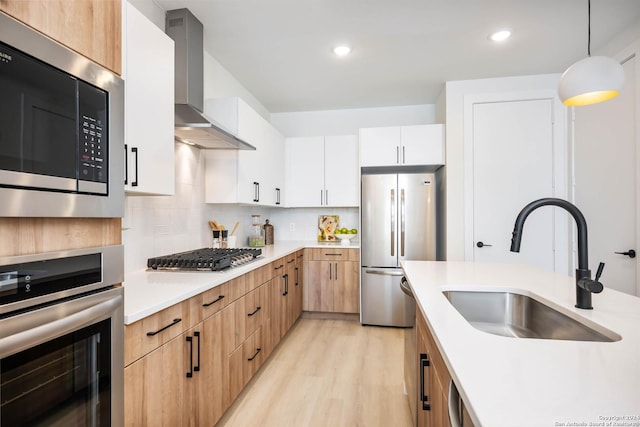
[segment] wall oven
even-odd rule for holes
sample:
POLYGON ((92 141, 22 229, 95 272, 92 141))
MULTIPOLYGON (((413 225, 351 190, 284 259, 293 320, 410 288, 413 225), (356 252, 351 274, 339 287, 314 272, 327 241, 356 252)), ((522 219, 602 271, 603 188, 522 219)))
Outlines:
POLYGON ((123 349, 123 289, 114 285, 123 281, 123 246, 111 246, 23 256, 0 257, 0 426, 88 426, 99 427, 123 425, 124 360, 123 349))
POLYGON ((0 11, 0 197, 4 201, 0 206, 0 216, 26 217, 76 216, 81 217, 118 217, 123 215, 124 197, 123 180, 124 176, 123 81, 115 74, 6 15, 0 11))

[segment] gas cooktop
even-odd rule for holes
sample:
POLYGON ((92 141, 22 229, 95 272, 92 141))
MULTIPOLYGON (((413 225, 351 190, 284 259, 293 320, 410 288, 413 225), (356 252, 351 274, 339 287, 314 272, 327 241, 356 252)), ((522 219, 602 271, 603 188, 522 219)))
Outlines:
POLYGON ((155 270, 192 271, 217 271, 251 262, 261 255, 261 249, 249 248, 203 248, 195 250, 168 255, 157 257, 149 258, 147 262, 147 268, 155 270))

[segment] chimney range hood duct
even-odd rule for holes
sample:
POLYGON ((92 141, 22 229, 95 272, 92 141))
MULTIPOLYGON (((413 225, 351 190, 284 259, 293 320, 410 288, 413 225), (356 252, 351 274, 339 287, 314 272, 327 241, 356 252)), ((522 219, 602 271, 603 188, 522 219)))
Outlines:
POLYGON ((178 9, 166 12, 165 32, 175 41, 175 138, 179 141, 205 149, 232 149, 255 150, 255 147, 240 139, 209 118, 205 117, 202 113, 203 109, 203 27, 199 20, 187 9, 178 9))

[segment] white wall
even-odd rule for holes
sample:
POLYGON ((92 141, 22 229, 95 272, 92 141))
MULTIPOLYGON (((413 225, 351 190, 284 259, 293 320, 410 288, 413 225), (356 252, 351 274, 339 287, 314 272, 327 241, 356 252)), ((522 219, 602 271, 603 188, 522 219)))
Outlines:
POLYGON ((419 105, 373 108, 332 110, 299 112, 277 113, 271 114, 271 122, 285 137, 300 137, 333 135, 358 134, 358 129, 371 127, 428 124, 436 123, 435 116, 435 106, 431 104, 419 105))

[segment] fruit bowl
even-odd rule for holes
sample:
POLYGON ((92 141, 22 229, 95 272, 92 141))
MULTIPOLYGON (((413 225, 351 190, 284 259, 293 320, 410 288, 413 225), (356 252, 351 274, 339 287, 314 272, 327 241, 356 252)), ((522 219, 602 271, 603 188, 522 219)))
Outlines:
POLYGON ((334 233, 335 238, 341 240, 341 244, 345 245, 349 245, 350 244, 350 240, 356 237, 357 237, 357 233, 334 233))

